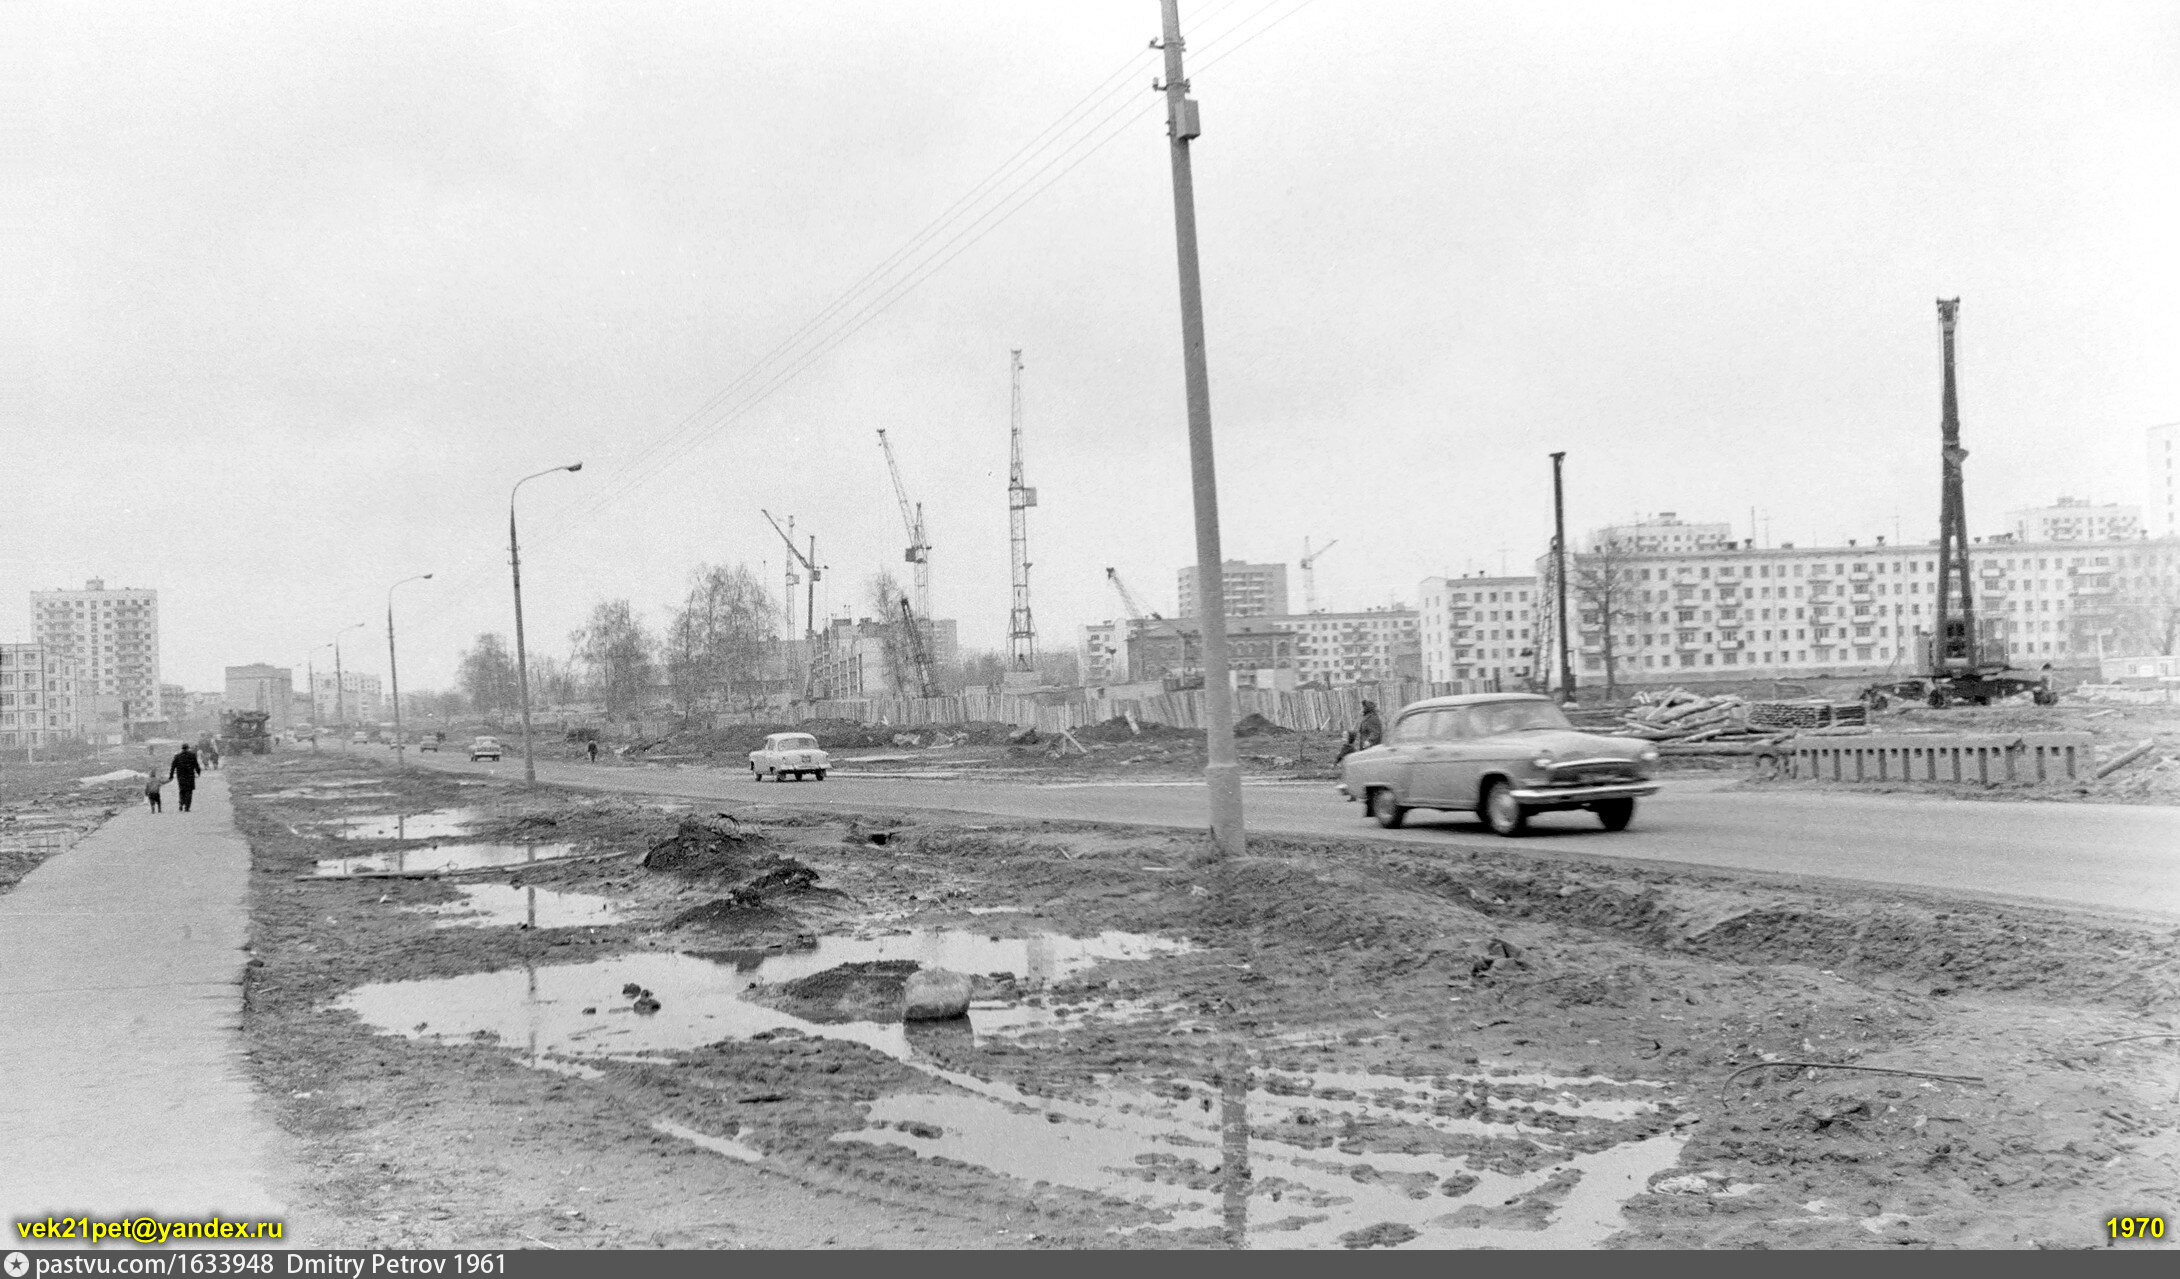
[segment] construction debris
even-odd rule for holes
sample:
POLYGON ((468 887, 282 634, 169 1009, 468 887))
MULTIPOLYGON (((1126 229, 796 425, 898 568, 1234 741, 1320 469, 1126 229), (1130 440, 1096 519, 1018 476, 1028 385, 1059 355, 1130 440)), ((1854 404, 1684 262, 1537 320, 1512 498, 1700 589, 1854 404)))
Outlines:
POLYGON ((1642 694, 1623 714, 1615 732, 1656 742, 1680 745, 1710 742, 1756 745, 1778 743, 1798 732, 1835 730, 1866 731, 1868 714, 1861 703, 1807 699, 1792 701, 1751 701, 1735 694, 1705 696, 1677 687, 1660 694, 1642 694))
POLYGON ((2156 745, 2156 738, 2146 738, 2120 756, 2102 765, 2092 774, 2093 778, 2101 779, 2136 761, 2153 750, 2156 745))

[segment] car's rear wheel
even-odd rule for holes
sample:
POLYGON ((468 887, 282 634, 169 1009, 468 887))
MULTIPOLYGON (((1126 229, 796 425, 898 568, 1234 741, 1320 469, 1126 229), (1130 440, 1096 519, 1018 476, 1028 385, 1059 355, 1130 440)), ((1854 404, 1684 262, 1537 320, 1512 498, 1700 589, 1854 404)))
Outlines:
POLYGON ((1487 825, 1497 836, 1512 837, 1522 835, 1527 829, 1528 813, 1514 796, 1510 784, 1502 779, 1491 784, 1484 797, 1482 808, 1487 825))
POLYGON ((1368 798, 1368 810, 1372 818, 1382 827, 1390 829, 1401 827, 1407 811, 1398 801, 1389 787, 1371 789, 1368 798))
POLYGON ((1593 809, 1606 831, 1624 831, 1631 821, 1636 809, 1636 800, 1631 797, 1599 802, 1593 809))
POLYGON ((826 770, 820 769, 815 771, 814 775, 815 779, 822 782, 826 779, 826 770))

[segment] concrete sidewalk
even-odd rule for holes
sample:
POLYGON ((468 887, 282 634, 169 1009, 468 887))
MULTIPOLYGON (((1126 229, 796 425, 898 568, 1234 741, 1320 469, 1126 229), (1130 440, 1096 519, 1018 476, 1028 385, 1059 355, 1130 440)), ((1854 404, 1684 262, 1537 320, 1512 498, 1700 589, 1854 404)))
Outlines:
POLYGON ((43 864, 0 900, 0 1161, 0 1225, 15 1245, 14 1221, 52 1214, 277 1217, 282 1210, 267 1182, 276 1130, 262 1115, 242 1061, 239 1029, 249 853, 233 822, 226 780, 215 772, 196 791, 193 813, 177 812, 174 787, 166 787, 166 812, 153 814, 139 802, 68 851, 43 864))

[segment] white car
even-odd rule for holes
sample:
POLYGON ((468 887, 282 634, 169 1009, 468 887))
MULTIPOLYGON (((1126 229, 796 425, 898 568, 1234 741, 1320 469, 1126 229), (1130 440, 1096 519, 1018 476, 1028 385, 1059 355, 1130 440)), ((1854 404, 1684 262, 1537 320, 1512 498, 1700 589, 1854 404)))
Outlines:
POLYGON ((488 736, 478 736, 473 739, 470 748, 470 759, 474 762, 486 759, 500 761, 502 757, 502 746, 496 738, 488 736))
POLYGON ((790 733, 769 734, 763 747, 750 753, 749 760, 754 779, 761 780, 768 775, 776 782, 792 776, 799 780, 805 776, 813 776, 820 781, 824 780, 830 763, 829 756, 809 733, 790 733))

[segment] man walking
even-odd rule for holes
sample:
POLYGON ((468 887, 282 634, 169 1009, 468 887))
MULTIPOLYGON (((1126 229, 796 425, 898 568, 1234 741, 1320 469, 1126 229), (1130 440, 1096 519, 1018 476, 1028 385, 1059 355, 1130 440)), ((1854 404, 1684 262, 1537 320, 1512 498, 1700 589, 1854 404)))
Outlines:
POLYGON ((178 812, 191 812, 192 797, 200 767, 199 758, 186 742, 174 757, 169 766, 169 774, 178 785, 178 812))

